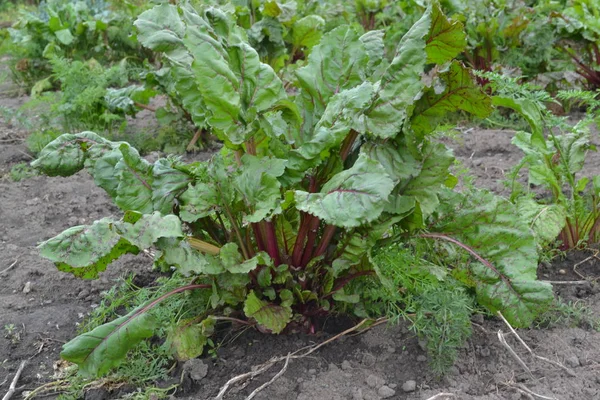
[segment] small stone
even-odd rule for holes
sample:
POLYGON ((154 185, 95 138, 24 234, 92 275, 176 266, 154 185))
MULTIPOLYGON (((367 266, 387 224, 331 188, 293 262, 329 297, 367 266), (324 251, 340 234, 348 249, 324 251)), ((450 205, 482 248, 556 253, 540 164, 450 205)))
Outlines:
POLYGON ((82 289, 77 296, 78 299, 84 299, 90 295, 90 291, 87 289, 82 289))
POLYGON ((396 352, 396 348, 391 346, 390 346, 386 348, 387 352, 390 353, 394 353, 396 352))
POLYGON ((370 374, 366 379, 366 382, 369 387, 373 388, 377 388, 382 386, 385 382, 383 379, 375 375, 370 374))
POLYGON ((358 388, 355 388, 352 393, 352 400, 364 400, 362 389, 358 388))
POLYGON ((580 362, 577 356, 573 355, 565 360, 566 364, 570 366, 571 367, 576 367, 580 366, 580 362))
POLYGON ((391 388, 385 385, 382 385, 378 390, 378 395, 382 398, 388 398, 394 396, 396 392, 391 388))
POLYGON ((190 378, 196 383, 200 381, 207 376, 208 372, 208 366, 202 360, 198 359, 192 359, 185 362, 183 366, 184 371, 188 373, 190 378))
POLYGON ((481 324, 485 323, 484 322, 484 318, 483 314, 474 314, 471 318, 472 322, 482 325, 481 324))
POLYGON ((419 362, 423 362, 427 361, 427 357, 423 355, 419 355, 417 358, 418 363, 419 362))
POLYGON ((422 351, 427 351, 427 341, 424 339, 422 339, 418 341, 418 345, 422 351))
POLYGON ((416 390, 416 381, 412 380, 407 380, 402 386, 402 390, 407 393, 410 392, 412 392, 416 390))
POLYGON ((32 285, 30 281, 29 281, 27 282, 26 282, 22 290, 23 293, 26 294, 30 293, 32 289, 32 285))
POLYGON ((348 360, 344 360, 341 365, 341 369, 344 370, 350 370, 352 368, 350 362, 348 360))
POLYGON ((393 389, 396 389, 398 385, 394 383, 386 385, 393 389))
POLYGON ((559 274, 564 275, 566 274, 566 270, 564 269, 559 269, 558 272, 559 274))
POLYGON ((480 355, 483 357, 489 357, 491 353, 491 351, 489 347, 482 347, 480 350, 480 355))
POLYGON ((316 375, 317 372, 316 369, 309 369, 308 372, 308 374, 312 375, 316 375))

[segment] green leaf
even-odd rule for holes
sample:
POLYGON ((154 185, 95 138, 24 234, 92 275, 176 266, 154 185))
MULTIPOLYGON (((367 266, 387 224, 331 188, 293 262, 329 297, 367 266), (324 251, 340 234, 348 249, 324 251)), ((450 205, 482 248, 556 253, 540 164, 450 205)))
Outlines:
POLYGON ((429 31, 431 20, 431 8, 428 8, 427 12, 419 19, 403 37, 397 48, 392 61, 386 70, 380 83, 376 99, 367 116, 367 123, 368 129, 373 135, 383 138, 390 138, 395 136, 399 131, 408 115, 408 111, 423 87, 421 79, 425 66, 425 39, 429 31))
POLYGON ((380 215, 388 201, 388 197, 394 186, 392 179, 387 175, 384 168, 376 161, 370 159, 362 153, 353 167, 334 175, 323 187, 320 193, 310 193, 302 191, 295 191, 296 206, 299 210, 307 212, 320 218, 329 224, 342 227, 355 227, 372 221, 380 215))
POLYGON ((189 174, 177 168, 180 163, 170 159, 160 159, 154 163, 152 170, 153 179, 151 184, 152 188, 152 197, 153 209, 165 214, 172 212, 175 204, 175 200, 181 193, 185 191, 192 179, 189 174))
POLYGON ((364 45, 369 59, 368 66, 368 70, 371 71, 378 65, 379 65, 384 58, 385 54, 385 45, 383 40, 385 33, 383 30, 371 30, 362 35, 359 39, 364 45))
POLYGON ((475 285, 478 301, 492 312, 500 311, 514 327, 527 327, 554 300, 551 284, 537 281, 538 258, 535 239, 527 223, 517 212, 515 206, 506 200, 486 192, 473 192, 468 195, 447 191, 444 193, 437 219, 431 227, 431 231, 442 232, 446 237, 456 240, 486 261, 477 260, 470 265, 469 269, 475 285))
POLYGON ((166 239, 162 238, 157 241, 156 246, 158 250, 156 257, 156 263, 170 267, 172 266, 176 268, 178 272, 185 276, 198 275, 217 275, 225 272, 222 263, 218 257, 203 254, 192 248, 187 240, 166 239))
POLYGON ((86 153, 89 148, 97 144, 102 144, 108 141, 93 132, 83 132, 79 134, 66 134, 62 135, 47 145, 40 153, 37 159, 31 165, 45 174, 49 176, 69 176, 75 174, 84 168, 84 163, 86 159, 86 153))
POLYGON ((435 87, 428 89, 422 98, 418 101, 411 121, 411 125, 414 131, 421 137, 434 131, 440 118, 449 113, 461 110, 468 112, 478 117, 483 118, 489 115, 492 111, 491 100, 473 80, 468 70, 457 61, 453 61, 450 65, 447 71, 443 72, 439 75, 440 83, 443 84, 444 91, 440 94, 435 87))
POLYGON ((296 74, 300 88, 310 97, 309 101, 314 107, 314 119, 318 120, 328 105, 330 98, 342 90, 354 88, 366 80, 366 68, 368 61, 368 56, 364 44, 358 40, 358 34, 354 29, 348 26, 340 26, 325 34, 318 45, 313 48, 306 66, 298 69, 296 74))
POLYGON ((403 188, 400 194, 403 196, 413 197, 420 205, 422 213, 427 216, 434 212, 437 208, 439 204, 438 194, 442 189, 449 175, 449 168, 452 164, 454 160, 452 153, 445 145, 439 143, 435 144, 426 143, 422 149, 422 157, 420 169, 420 173, 407 181, 401 181, 399 187, 403 188))
POLYGON ((407 147, 401 142, 399 143, 394 141, 376 142, 367 142, 362 146, 360 151, 366 155, 371 159, 379 162, 384 167, 387 174, 390 177, 397 183, 402 179, 407 179, 417 176, 422 168, 409 151, 407 147))
POLYGON ((130 253, 137 254, 140 250, 128 242, 111 229, 111 222, 107 219, 102 219, 89 226, 78 226, 70 228, 55 237, 44 242, 39 245, 40 255, 54 262, 59 270, 70 273, 82 279, 96 279, 99 273, 104 271, 111 262, 124 254, 130 253))
POLYGON ((160 238, 179 238, 184 236, 182 229, 181 222, 177 216, 173 215, 162 216, 160 212, 155 212, 149 215, 141 215, 139 219, 133 224, 124 222, 114 224, 115 230, 125 239, 134 245, 141 249, 146 249, 151 247, 160 238))
POLYGON ((519 216, 525 220, 529 225, 538 241, 539 245, 543 247, 550 244, 556 240, 559 234, 565 225, 566 221, 566 211, 562 205, 556 204, 550 204, 546 205, 537 203, 534 199, 526 197, 522 197, 515 201, 519 216))
POLYGON ((124 359, 128 350, 143 340, 152 336, 157 326, 154 318, 145 311, 145 307, 139 307, 128 314, 96 328, 90 332, 80 335, 64 345, 61 354, 61 358, 79 365, 79 372, 85 376, 96 377, 104 374, 117 365, 124 359))
POLYGON ((185 27, 180 17, 176 6, 168 4, 162 4, 155 7, 140 14, 134 24, 138 30, 138 39, 142 45, 157 52, 163 52, 172 50, 182 45, 182 38, 185 33, 185 27))
POLYGON ((209 337, 213 334, 216 321, 214 318, 209 317, 198 323, 185 320, 174 326, 169 328, 165 345, 175 356, 178 361, 186 361, 201 356, 205 347, 208 343, 209 337))
POLYGON ((305 48, 308 54, 314 45, 315 46, 320 40, 322 36, 322 28, 324 27, 325 23, 324 19, 316 15, 308 15, 298 20, 293 24, 291 32, 291 43, 296 49, 305 48))
POLYGON ((54 33, 59 42, 67 46, 72 44, 75 39, 73 35, 71 33, 69 29, 62 29, 55 32, 54 33))
POLYGON ((249 318, 254 318, 258 323, 276 334, 280 333, 287 325, 291 320, 292 315, 291 308, 288 306, 277 305, 272 303, 267 302, 258 298, 254 291, 251 291, 248 295, 244 303, 244 313, 249 318))
POLYGON ((499 106, 509 108, 517 112, 523 116, 529 124, 532 130, 534 137, 538 144, 544 147, 546 146, 543 134, 543 123, 541 110, 537 106, 535 102, 527 99, 516 99, 511 97, 493 96, 492 99, 492 104, 495 106, 499 106))
POLYGON ((247 274, 251 271, 255 270, 259 265, 272 265, 271 259, 266 252, 260 252, 250 259, 244 260, 237 244, 235 243, 226 243, 221 249, 219 256, 223 265, 224 269, 232 273, 241 274, 247 274))
POLYGON ((121 209, 126 211, 131 210, 143 213, 150 213, 155 210, 152 201, 153 193, 152 186, 153 182, 152 165, 141 157, 138 152, 127 144, 123 143, 119 147, 123 157, 115 166, 115 171, 119 177, 119 184, 117 188, 117 194, 114 201, 121 209))
POLYGON ((444 15, 439 3, 436 0, 432 5, 432 22, 425 50, 427 54, 427 63, 443 64, 451 60, 463 51, 467 43, 463 25, 460 21, 449 19, 444 15))

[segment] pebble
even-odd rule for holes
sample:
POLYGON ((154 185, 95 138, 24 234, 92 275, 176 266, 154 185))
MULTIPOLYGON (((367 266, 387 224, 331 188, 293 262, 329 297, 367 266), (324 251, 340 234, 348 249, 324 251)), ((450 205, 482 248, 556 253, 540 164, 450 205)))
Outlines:
POLYGON ((32 289, 32 285, 30 281, 29 281, 27 282, 26 282, 22 290, 23 293, 26 294, 30 293, 32 289))
POLYGON ((427 351, 427 340, 423 339, 419 340, 418 341, 418 345, 423 351, 427 351))
POLYGON ((377 388, 382 386, 385 382, 383 379, 377 376, 371 374, 366 378, 366 382, 369 387, 373 388, 377 388))
POLYGON ((566 364, 570 366, 571 367, 576 367, 580 366, 580 362, 577 356, 576 355, 572 355, 574 356, 569 357, 565 360, 566 364))
POLYGON ((316 375, 317 372, 316 369, 309 369, 308 372, 310 375, 316 375))
POLYGON ((480 355, 483 357, 489 357, 491 355, 491 351, 489 347, 482 347, 480 350, 480 355))
POLYGON ((382 385, 378 390, 378 395, 383 399, 391 397, 395 395, 395 390, 385 385, 382 385))
POLYGON ((90 295, 90 291, 87 289, 82 289, 77 296, 78 299, 84 299, 90 295))
POLYGON ((202 360, 198 359, 192 359, 185 362, 183 366, 184 371, 188 373, 190 378, 196 383, 200 381, 207 376, 208 372, 208 366, 202 360))
POLYGON ((427 361, 427 357, 423 355, 419 355, 417 358, 418 363, 419 362, 423 362, 427 361))
POLYGON ((559 269, 558 272, 559 274, 564 275, 566 274, 566 270, 564 269, 559 269))
POLYGON ((352 368, 350 362, 348 360, 344 360, 341 365, 341 369, 344 370, 350 370, 352 368))
POLYGON ((416 381, 412 380, 407 380, 402 386, 402 390, 407 393, 410 392, 412 392, 416 390, 416 381))

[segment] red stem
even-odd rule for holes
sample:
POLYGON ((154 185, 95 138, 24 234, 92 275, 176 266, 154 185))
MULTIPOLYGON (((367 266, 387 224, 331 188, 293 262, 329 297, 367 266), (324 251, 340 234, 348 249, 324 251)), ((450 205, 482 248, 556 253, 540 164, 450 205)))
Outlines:
POLYGON ((304 217, 301 222, 296 239, 292 255, 292 265, 298 267, 301 265, 302 258, 304 246, 304 242, 308 233, 313 216, 304 212, 304 217))
POLYGON ((259 251, 265 251, 266 249, 264 242, 263 235, 260 228, 259 224, 255 223, 251 224, 256 241, 259 251))
POLYGON ((358 136, 358 132, 357 131, 352 129, 349 134, 345 139, 342 145, 340 153, 340 158, 341 156, 342 161, 345 161, 348 156, 352 146, 354 142, 358 136))
POLYGON ((301 265, 303 268, 307 266, 311 259, 313 254, 314 247, 319 225, 320 223, 320 219, 316 217, 312 217, 309 228, 306 245, 304 251, 301 262, 301 265))
POLYGON ((314 257, 318 257, 324 254, 332 239, 334 235, 336 230, 336 226, 332 225, 327 225, 325 229, 317 250, 315 252, 314 257))
POLYGON ((375 273, 373 270, 367 270, 358 272, 355 273, 347 276, 342 279, 340 279, 338 285, 337 283, 332 291, 324 295, 323 298, 326 298, 331 296, 335 293, 340 290, 346 285, 354 279, 358 277, 363 276, 371 275, 375 273))
POLYGON ((273 221, 265 221, 266 235, 267 245, 267 251, 273 260, 276 266, 280 266, 281 262, 278 245, 275 229, 273 221))

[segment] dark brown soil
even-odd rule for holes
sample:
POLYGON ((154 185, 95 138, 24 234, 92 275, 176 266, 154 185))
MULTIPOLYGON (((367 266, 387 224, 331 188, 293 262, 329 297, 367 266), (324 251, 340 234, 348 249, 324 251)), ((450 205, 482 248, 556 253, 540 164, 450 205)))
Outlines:
MULTIPOLYGON (((423 345, 406 326, 378 326, 359 335, 338 339, 305 358, 290 361, 289 368, 278 380, 257 395, 255 399, 321 400, 350 399, 427 399, 439 393, 452 393, 455 399, 531 399, 539 395, 562 400, 600 399, 600 333, 588 321, 582 325, 519 330, 519 334, 537 355, 565 365, 565 369, 534 357, 509 334, 506 340, 529 368, 531 375, 524 371, 498 339, 498 331, 506 332, 508 328, 496 319, 485 320, 479 316, 474 322, 472 337, 461 351, 457 363, 444 379, 436 379, 429 371, 423 345), (413 390, 405 392, 402 387, 409 388, 411 380, 415 384, 413 390)), ((60 272, 49 262, 39 257, 35 245, 75 224, 87 223, 103 216, 118 215, 118 211, 85 172, 69 178, 38 177, 15 183, 7 175, 13 165, 31 158, 22 143, 24 133, 0 120, 0 208, 0 271, 17 264, 0 276, 0 394, 6 391, 21 360, 31 359, 18 384, 17 399, 23 391, 31 390, 52 379, 53 368, 62 344, 74 335, 77 323, 99 302, 100 292, 109 288, 116 278, 128 272, 148 274, 151 268, 151 260, 142 256, 125 258, 115 263, 97 281, 82 281, 60 272), (5 326, 14 326, 10 335, 5 326)), ((247 372, 273 357, 283 356, 302 347, 326 340, 331 334, 316 335, 266 336, 248 330, 218 350, 218 357, 202 359, 208 375, 194 382, 187 372, 177 396, 189 399, 211 399, 225 382, 236 375, 247 372)), ((473 169, 477 184, 504 193, 503 185, 498 181, 521 156, 518 150, 510 145, 511 132, 472 130, 463 135, 462 143, 452 145, 465 166, 473 169)), ((556 284, 556 290, 563 300, 585 304, 594 316, 600 316, 600 294, 595 280, 600 274, 600 260, 592 250, 572 253, 540 268, 540 278, 553 281, 580 281, 585 276, 590 282, 583 284, 556 284)), ((256 388, 273 377, 284 366, 281 362, 245 386, 234 386, 224 399, 244 399, 256 388)), ((99 389, 85 397, 94 398, 118 397, 117 393, 99 389)), ((326 321, 326 332, 336 332, 343 328, 336 320, 326 321)), ((0 98, 0 106, 12 107, 19 104, 19 99, 0 98)), ((593 156, 589 173, 598 173, 599 157, 593 156)), ((183 370, 181 366, 173 373, 178 379, 183 370)), ((204 370, 200 364, 192 368, 204 370)))

